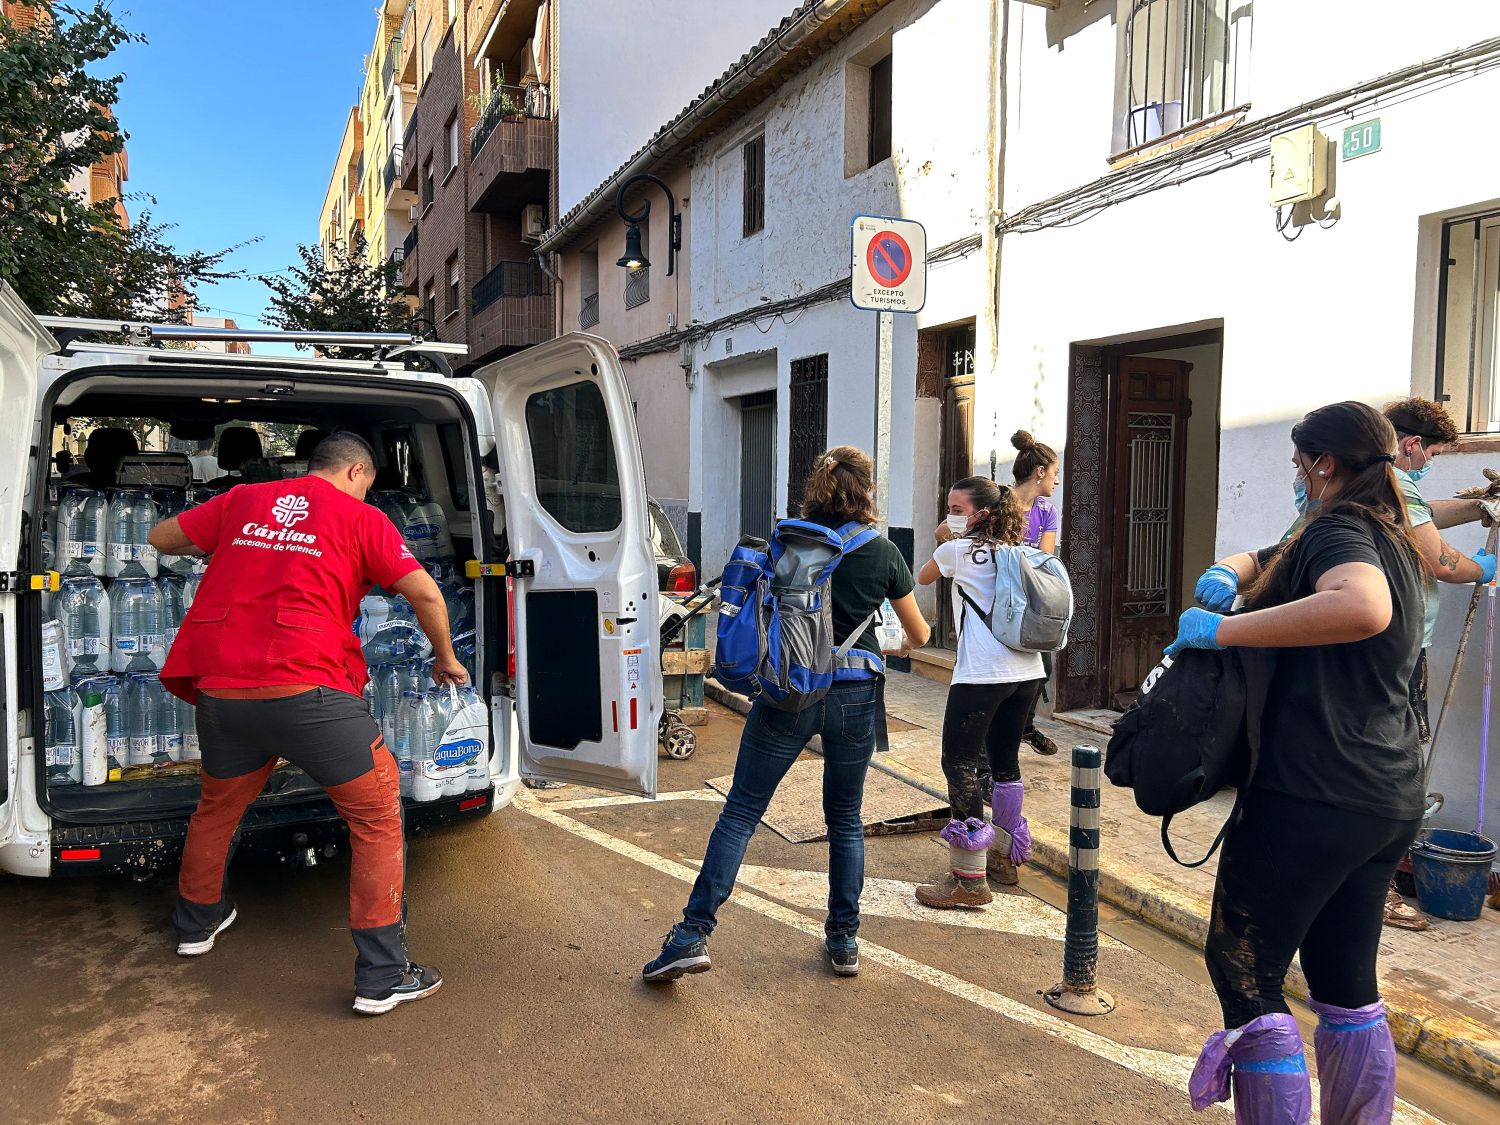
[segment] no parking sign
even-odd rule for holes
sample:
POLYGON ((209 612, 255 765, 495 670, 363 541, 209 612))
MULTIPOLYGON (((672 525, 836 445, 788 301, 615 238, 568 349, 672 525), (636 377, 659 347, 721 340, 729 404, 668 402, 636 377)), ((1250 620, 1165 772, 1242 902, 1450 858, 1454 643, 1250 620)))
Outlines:
POLYGON ((925 305, 926 276, 926 231, 918 222, 877 216, 857 215, 852 222, 851 299, 856 307, 872 311, 916 313, 925 305))

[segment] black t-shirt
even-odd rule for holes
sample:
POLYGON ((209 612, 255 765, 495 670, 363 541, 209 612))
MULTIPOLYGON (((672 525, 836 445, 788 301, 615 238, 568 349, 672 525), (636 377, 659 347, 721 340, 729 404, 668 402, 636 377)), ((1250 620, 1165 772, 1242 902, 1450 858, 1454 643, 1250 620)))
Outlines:
MULTIPOLYGON (((1424 596, 1417 566, 1410 554, 1360 515, 1332 514, 1312 520, 1298 540, 1286 546, 1290 600, 1312 596, 1321 577, 1338 565, 1361 561, 1378 567, 1387 577, 1392 601, 1392 618, 1385 631, 1359 642, 1279 649, 1262 724, 1262 754, 1251 786, 1403 821, 1421 817, 1425 803, 1418 735, 1408 688, 1422 644, 1424 596)), ((1268 548, 1261 556, 1266 559, 1280 548, 1268 548)))
MULTIPOLYGON (((835 645, 840 644, 887 598, 893 601, 913 592, 914 581, 909 567, 899 550, 885 536, 878 536, 841 560, 831 579, 833 607, 832 618, 835 645)), ((878 654, 881 648, 873 625, 861 635, 854 647, 878 654)))

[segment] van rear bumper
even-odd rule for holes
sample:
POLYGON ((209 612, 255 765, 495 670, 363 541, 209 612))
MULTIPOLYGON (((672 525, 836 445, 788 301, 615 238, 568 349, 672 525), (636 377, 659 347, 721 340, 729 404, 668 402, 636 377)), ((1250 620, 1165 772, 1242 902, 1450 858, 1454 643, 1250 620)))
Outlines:
MULTIPOLYGON (((55 826, 50 834, 50 876, 121 874, 142 878, 179 866, 188 824, 187 816, 83 826, 55 826)), ((347 844, 348 828, 329 800, 320 798, 304 802, 251 806, 242 821, 236 854, 299 858, 311 849, 318 854, 333 854, 323 849, 347 844)), ((408 834, 460 819, 488 815, 494 808, 494 789, 419 803, 404 801, 405 826, 408 834)))

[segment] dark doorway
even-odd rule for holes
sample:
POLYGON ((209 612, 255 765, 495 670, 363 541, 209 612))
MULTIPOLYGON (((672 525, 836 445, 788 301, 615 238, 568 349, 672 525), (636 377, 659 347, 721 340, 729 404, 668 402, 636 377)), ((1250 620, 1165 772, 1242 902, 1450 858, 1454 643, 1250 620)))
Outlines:
POLYGON ((740 398, 741 426, 740 521, 742 533, 768 539, 776 518, 774 490, 776 411, 775 392, 764 392, 740 398))
MULTIPOLYGON (((942 407, 942 425, 938 511, 945 513, 948 487, 972 473, 973 455, 975 368, 974 354, 976 334, 974 322, 942 330, 940 340, 944 377, 942 407)), ((939 647, 956 649, 958 637, 952 611, 951 581, 942 578, 939 582, 937 625, 933 642, 939 647)))

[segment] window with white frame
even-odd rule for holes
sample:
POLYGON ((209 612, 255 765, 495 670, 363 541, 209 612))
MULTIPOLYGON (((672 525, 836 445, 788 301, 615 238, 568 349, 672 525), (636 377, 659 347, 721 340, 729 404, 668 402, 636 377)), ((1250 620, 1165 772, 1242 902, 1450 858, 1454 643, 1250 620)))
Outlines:
POLYGON ((1116 152, 1137 148, 1192 125, 1246 106, 1250 98, 1250 58, 1253 0, 1119 0, 1125 13, 1122 23, 1119 112, 1116 116, 1113 145, 1116 152))
POLYGON ((446 139, 447 161, 445 172, 450 172, 459 166, 460 158, 460 128, 456 112, 448 121, 445 128, 446 139))
POLYGON ((1437 350, 1433 397, 1446 405, 1465 433, 1500 433, 1500 297, 1500 211, 1448 221, 1443 225, 1438 277, 1437 350))
POLYGON ((458 256, 456 254, 447 259, 446 270, 448 293, 448 309, 447 316, 455 315, 460 311, 461 293, 461 280, 458 256))
POLYGON ((433 39, 434 29, 430 19, 423 33, 418 60, 419 64, 419 72, 418 77, 419 87, 424 84, 432 69, 434 50, 434 44, 433 39))

